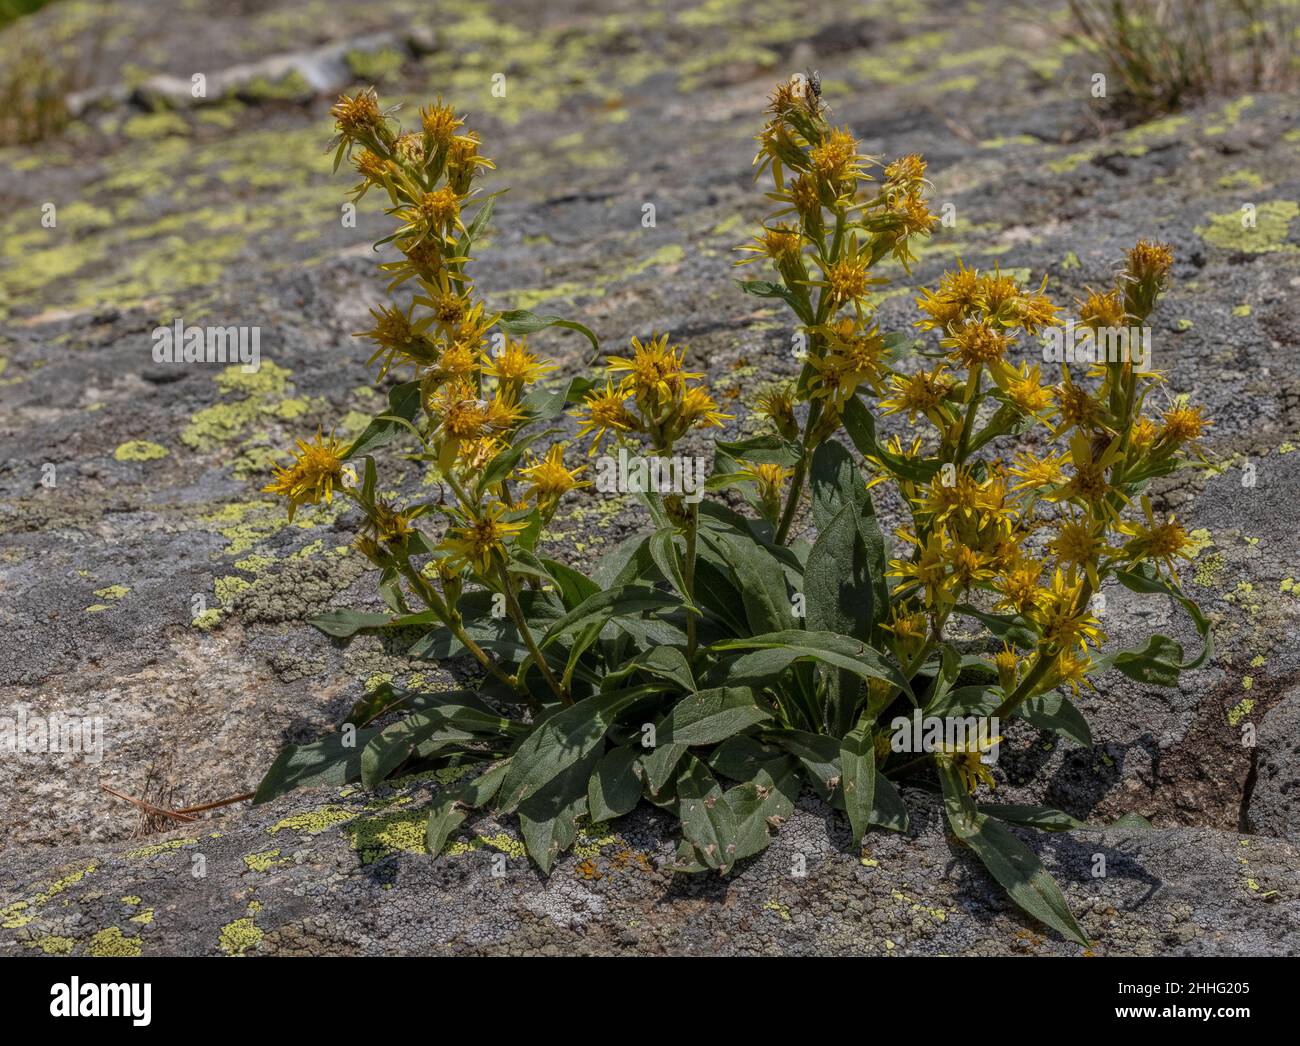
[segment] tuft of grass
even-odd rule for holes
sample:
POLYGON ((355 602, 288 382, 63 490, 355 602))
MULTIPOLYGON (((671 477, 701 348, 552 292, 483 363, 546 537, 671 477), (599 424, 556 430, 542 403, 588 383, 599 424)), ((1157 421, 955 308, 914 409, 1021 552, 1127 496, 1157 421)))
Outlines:
POLYGON ((1069 0, 1070 22, 1067 36, 1087 53, 1102 60, 1109 81, 1119 84, 1121 97, 1142 116, 1170 111, 1203 97, 1252 90, 1278 90, 1294 84, 1297 78, 1296 35, 1296 7, 1287 0, 1069 0))

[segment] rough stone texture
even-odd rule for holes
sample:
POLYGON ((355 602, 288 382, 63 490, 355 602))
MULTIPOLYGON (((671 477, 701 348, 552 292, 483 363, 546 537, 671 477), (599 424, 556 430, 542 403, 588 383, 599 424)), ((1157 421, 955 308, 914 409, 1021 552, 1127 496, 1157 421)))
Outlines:
POLYGON ((1256 756, 1255 777, 1249 803, 1249 828, 1255 832, 1295 838, 1300 835, 1300 690, 1292 690, 1263 718, 1260 726, 1256 756))
MULTIPOLYGON (((1300 175, 1294 95, 1210 100, 1177 116, 1127 128, 1088 93, 1088 73, 1064 52, 1047 23, 919 1, 849 12, 838 2, 766 0, 558 3, 532 13, 505 2, 424 2, 224 4, 218 17, 152 0, 118 0, 107 32, 97 4, 55 3, 28 19, 43 39, 84 49, 88 87, 103 93, 64 134, 33 149, 0 149, 0 635, 0 709, 104 717, 104 760, 5 754, 0 796, 4 905, 40 895, 69 860, 102 864, 37 907, 81 922, 48 933, 108 949, 134 926, 115 898, 139 895, 159 912, 146 948, 217 949, 220 927, 246 917, 247 887, 281 891, 256 919, 266 949, 445 948, 454 929, 466 949, 575 947, 547 912, 593 913, 586 948, 868 950, 896 932, 895 947, 944 951, 1061 948, 1009 914, 975 864, 951 852, 917 792, 918 840, 870 839, 896 862, 886 875, 839 854, 797 881, 785 873, 792 847, 830 847, 822 820, 809 806, 769 854, 730 881, 668 883, 659 873, 575 882, 571 860, 548 885, 513 859, 505 883, 409 854, 363 866, 339 829, 310 842, 261 835, 295 800, 192 827, 213 867, 201 885, 175 883, 183 858, 115 859, 159 827, 98 787, 180 806, 247 792, 282 745, 327 731, 376 680, 434 684, 464 677, 468 666, 412 661, 409 635, 333 643, 302 623, 324 606, 377 606, 372 578, 346 549, 356 522, 338 507, 287 521, 260 493, 275 451, 318 425, 353 434, 383 401, 354 332, 383 295, 369 244, 389 231, 376 201, 364 200, 354 229, 338 220, 351 177, 329 173, 329 96, 295 80, 247 82, 229 70, 290 68, 349 43, 343 62, 407 107, 440 93, 471 114, 506 186, 477 274, 494 307, 568 313, 591 326, 612 350, 633 333, 671 329, 738 415, 725 436, 750 432, 749 406, 765 381, 794 373, 787 316, 734 288, 733 252, 767 208, 748 171, 769 84, 807 65, 820 70, 836 121, 851 125, 875 155, 927 154, 938 204, 953 203, 957 219, 879 296, 885 329, 910 323, 912 292, 954 261, 1030 274, 1065 303, 1108 280, 1125 247, 1142 235, 1175 245, 1175 283, 1155 318, 1154 346, 1170 390, 1207 403, 1216 423, 1205 445, 1210 468, 1179 473, 1153 491, 1156 511, 1178 511, 1199 545, 1184 581, 1217 624, 1217 656, 1169 692, 1110 675, 1079 701, 1095 733, 1088 752, 1015 725, 997 771, 1004 801, 1047 802, 1095 822, 1135 810, 1160 830, 1122 840, 1143 872, 1094 882, 1083 869, 1094 845, 1062 837, 1041 842, 1083 907, 1096 889, 1104 911, 1079 908, 1104 950, 1294 950, 1294 856, 1287 843, 1235 830, 1284 835, 1293 825, 1241 740, 1300 678, 1297 491, 1300 487, 1300 331, 1293 304, 1300 281, 1300 175), (181 316, 189 323, 260 325, 264 363, 260 373, 152 363, 150 330, 181 316), (150 78, 186 82, 199 70, 232 91, 177 110, 148 110, 150 78), (305 862, 243 873, 243 856, 278 847, 305 862), (923 933, 892 889, 948 912, 923 933), (422 939, 386 936, 392 911, 428 930, 422 939), (1240 228, 1241 204, 1257 206, 1257 228, 1240 228), (56 204, 58 226, 41 226, 42 204, 56 204), (507 73, 506 97, 490 94, 496 71, 507 73), (656 204, 656 226, 641 226, 644 203, 656 204)), ((580 566, 644 521, 632 503, 577 496, 558 519, 557 554, 580 566)), ((1189 623, 1175 608, 1109 587, 1105 624, 1113 642, 1131 646, 1156 629, 1196 645, 1189 623)), ((665 820, 643 813, 623 834, 652 857, 671 845, 665 820)), ((548 331, 535 340, 570 374, 583 368, 583 341, 548 331)), ((381 463, 391 490, 417 492, 419 474, 394 454, 381 463)))
MULTIPOLYGON (((248 812, 127 847, 91 847, 10 854, 0 875, 2 942, 32 952, 90 954, 620 954, 1079 954, 1084 950, 1045 931, 1014 909, 981 869, 955 849, 930 796, 907 792, 915 815, 908 835, 872 834, 862 855, 847 853, 848 824, 817 800, 804 799, 766 852, 730 878, 671 875, 673 850, 666 815, 642 809, 612 827, 590 827, 546 879, 526 859, 514 828, 485 817, 465 824, 446 856, 431 862, 423 850, 429 783, 416 781, 374 793, 303 791, 248 812)), ((1294 954, 1300 947, 1300 861, 1288 841, 1203 829, 1072 833, 1026 837, 1061 884, 1097 954, 1294 954)))

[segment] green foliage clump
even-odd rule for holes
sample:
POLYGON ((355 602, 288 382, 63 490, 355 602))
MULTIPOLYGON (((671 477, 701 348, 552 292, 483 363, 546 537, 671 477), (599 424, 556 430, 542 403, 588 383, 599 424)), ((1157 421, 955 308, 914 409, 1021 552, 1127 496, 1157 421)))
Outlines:
MULTIPOLYGON (((261 783, 259 801, 306 783, 375 785, 398 774, 457 768, 427 817, 427 849, 438 856, 473 808, 518 815, 526 850, 544 871, 577 840, 579 817, 606 822, 648 801, 680 821, 679 869, 727 871, 763 850, 806 786, 847 816, 855 847, 869 830, 906 831, 909 816, 897 782, 920 771, 938 777, 950 826, 1024 909, 1073 940, 1086 941, 1056 885, 1008 824, 1062 831, 1082 825, 1056 809, 977 803, 1002 726, 1014 717, 1087 746, 1092 738, 1071 697, 1109 667, 1147 683, 1169 684, 1209 654, 1208 623, 1180 588, 1173 565, 1190 542, 1177 520, 1157 517, 1141 489, 1180 465, 1208 422, 1178 399, 1160 413, 1147 407, 1161 380, 1146 358, 1112 352, 1060 364, 1059 382, 1010 356, 1031 338, 1063 332, 1059 306, 1007 275, 959 266, 919 299, 918 330, 937 341, 909 368, 916 333, 880 331, 873 294, 884 258, 910 264, 912 242, 932 229, 923 159, 910 155, 883 166, 828 120, 817 81, 799 76, 775 88, 756 163, 776 208, 744 250, 775 278, 742 281, 743 292, 786 303, 804 343, 800 376, 762 397, 763 433, 716 446, 708 482, 687 490, 646 483, 638 493, 650 526, 619 544, 586 575, 545 553, 545 536, 560 501, 590 484, 555 427, 568 407, 591 454, 606 446, 659 466, 682 456, 683 441, 729 420, 668 334, 633 339, 628 356, 609 355, 599 375, 540 386, 552 366, 529 349, 527 335, 550 326, 597 338, 571 319, 488 310, 468 270, 493 206, 476 185, 491 164, 459 117, 440 103, 420 111, 420 128, 403 133, 369 90, 338 101, 336 167, 347 155, 362 177, 352 195, 386 196, 398 259, 382 264, 391 286, 413 285, 410 304, 377 306, 367 337, 380 373, 409 371, 383 410, 350 445, 320 434, 299 446, 268 488, 297 507, 345 496, 363 519, 356 545, 375 567, 386 613, 332 610, 311 623, 337 639, 368 630, 414 629, 414 657, 472 656, 485 674, 477 688, 423 694, 383 684, 350 711, 351 729, 284 751, 261 783), (1207 647, 1193 662, 1167 636, 1102 656, 1103 630, 1092 601, 1107 578, 1138 592, 1170 595, 1193 615, 1207 647), (424 493, 397 504, 380 494, 374 452, 401 438, 431 475, 424 493), (872 488, 893 484, 910 516, 892 547, 874 512, 872 488), (906 752, 912 716, 964 726, 906 752), (891 414, 908 418, 913 437, 881 439, 876 426, 891 414), (753 512, 704 494, 734 489, 753 512)), ((1164 245, 1139 242, 1115 283, 1077 303, 1077 329, 1101 347, 1113 331, 1143 326, 1167 282, 1173 255, 1164 245)))

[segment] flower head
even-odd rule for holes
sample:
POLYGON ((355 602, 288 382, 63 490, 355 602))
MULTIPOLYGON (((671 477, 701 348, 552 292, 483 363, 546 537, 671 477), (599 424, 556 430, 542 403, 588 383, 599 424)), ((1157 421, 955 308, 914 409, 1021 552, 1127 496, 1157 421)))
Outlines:
POLYGON ((293 452, 295 460, 288 467, 276 467, 273 481, 263 488, 264 492, 286 497, 289 501, 288 515, 291 521, 300 504, 318 504, 322 499, 331 504, 334 486, 341 483, 343 475, 343 447, 332 435, 325 440, 319 429, 314 442, 296 441, 297 450, 293 452))

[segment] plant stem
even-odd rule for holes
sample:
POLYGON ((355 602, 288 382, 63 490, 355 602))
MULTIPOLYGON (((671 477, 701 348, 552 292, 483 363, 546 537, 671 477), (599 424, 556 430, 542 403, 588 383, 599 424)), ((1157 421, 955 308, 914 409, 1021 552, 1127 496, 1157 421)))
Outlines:
POLYGON ((518 680, 506 674, 466 632, 453 611, 446 606, 432 587, 408 562, 399 568, 429 609, 433 611, 456 638, 493 676, 513 690, 520 690, 518 680))
POLYGON ((516 597, 510 577, 504 562, 498 561, 498 576, 502 585, 507 605, 507 609, 520 632, 525 644, 544 679, 555 695, 567 704, 572 704, 572 699, 568 692, 555 676, 537 644, 516 597))
MULTIPOLYGON (((695 595, 695 571, 697 552, 698 518, 698 504, 692 504, 687 515, 685 560, 683 566, 683 574, 686 588, 685 597, 692 606, 696 606, 695 595)), ((693 665, 697 649, 698 640, 697 633, 697 622, 698 614, 688 609, 687 614, 687 662, 693 665)))

